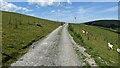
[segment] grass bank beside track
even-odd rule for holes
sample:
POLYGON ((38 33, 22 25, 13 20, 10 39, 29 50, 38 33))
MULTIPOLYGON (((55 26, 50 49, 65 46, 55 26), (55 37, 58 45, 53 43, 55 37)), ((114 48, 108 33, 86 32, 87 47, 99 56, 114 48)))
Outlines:
POLYGON ((116 49, 118 48, 118 45, 120 45, 118 38, 118 35, 120 34, 106 30, 93 26, 91 26, 83 24, 69 24, 68 30, 69 28, 69 32, 73 37, 73 38, 77 44, 78 44, 86 48, 88 53, 91 55, 99 66, 118 66, 118 54, 120 57, 120 55, 117 51, 116 49), (113 44, 113 50, 111 50, 108 48, 108 44, 107 44, 108 42, 113 44), (82 30, 84 30, 88 32, 88 34, 87 35, 82 32, 82 30))
POLYGON ((29 50, 29 46, 34 42, 46 36, 47 35, 59 26, 62 24, 59 22, 52 21, 43 19, 30 16, 16 13, 11 12, 7 12, 3 11, 1 12, 2 14, 2 60, 3 66, 8 66, 13 62, 15 61, 29 50))

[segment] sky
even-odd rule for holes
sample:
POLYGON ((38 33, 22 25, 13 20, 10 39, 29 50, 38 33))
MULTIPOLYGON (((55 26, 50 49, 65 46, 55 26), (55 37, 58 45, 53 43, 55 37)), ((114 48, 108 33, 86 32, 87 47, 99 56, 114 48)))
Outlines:
POLYGON ((70 2, 69 0, 66 2, 50 2, 52 1, 48 2, 3 2, 5 1, 1 2, 0 3, 0 10, 8 11, 11 12, 15 12, 19 13, 33 16, 46 19, 52 20, 65 22, 70 23, 82 23, 90 21, 99 20, 107 20, 105 19, 110 20, 112 19, 117 20, 118 18, 118 2, 70 2))

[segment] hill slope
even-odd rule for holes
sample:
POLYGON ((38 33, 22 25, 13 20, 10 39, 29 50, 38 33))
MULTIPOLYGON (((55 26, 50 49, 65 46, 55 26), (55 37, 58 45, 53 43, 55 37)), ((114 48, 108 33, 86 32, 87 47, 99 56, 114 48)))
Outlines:
POLYGON ((100 26, 109 28, 113 28, 114 29, 119 27, 120 29, 119 21, 120 23, 120 21, 116 20, 99 20, 95 21, 87 22, 85 24, 89 25, 100 26))
POLYGON ((3 57, 2 55, 3 59, 2 57, 3 60, 2 61, 4 66, 7 66, 18 59, 19 57, 28 51, 30 45, 34 42, 46 36, 47 35, 59 26, 62 24, 54 21, 53 21, 42 19, 26 15, 10 12, 8 12, 2 11, 2 46, 3 44, 2 49, 3 52, 2 53, 3 57))
POLYGON ((87 25, 98 26, 104 29, 109 30, 113 32, 119 33, 120 35, 120 30, 119 32, 120 26, 120 21, 118 20, 96 20, 98 21, 94 21, 83 23, 87 25))
POLYGON ((106 30, 100 28, 95 26, 91 26, 83 24, 70 24, 69 29, 70 34, 72 35, 75 41, 79 44, 83 46, 87 49, 87 51, 95 60, 98 65, 103 66, 118 66, 118 57, 119 53, 117 51, 118 45, 120 45, 118 42, 119 41, 118 36, 120 34, 106 30), (109 43, 111 43, 113 46, 113 50, 109 49, 108 44, 109 43), (82 29, 83 30, 86 32, 88 33, 83 33, 82 29))

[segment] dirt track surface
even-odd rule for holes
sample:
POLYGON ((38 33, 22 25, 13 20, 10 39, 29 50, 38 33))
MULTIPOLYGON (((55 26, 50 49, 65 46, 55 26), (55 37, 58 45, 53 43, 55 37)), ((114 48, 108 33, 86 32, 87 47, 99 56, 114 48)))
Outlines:
POLYGON ((17 61, 10 65, 13 66, 43 66, 41 65, 48 66, 81 66, 82 62, 83 61, 79 59, 75 51, 74 46, 75 45, 73 45, 68 32, 67 30, 68 24, 64 24, 66 25, 61 26, 56 29, 45 38, 42 40, 40 40, 34 43, 33 44, 28 52, 24 55, 17 61))

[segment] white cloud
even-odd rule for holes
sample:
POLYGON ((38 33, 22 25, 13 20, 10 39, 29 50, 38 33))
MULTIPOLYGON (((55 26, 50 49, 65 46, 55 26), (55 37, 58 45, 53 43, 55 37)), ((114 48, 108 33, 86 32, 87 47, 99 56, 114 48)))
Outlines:
POLYGON ((83 8, 84 7, 80 7, 78 11, 78 13, 82 13, 81 14, 85 13, 87 9, 83 8))
MULTIPOLYGON (((70 0, 70 2, 119 2, 119 0, 70 0)), ((28 0, 5 0, 3 1, 12 2, 28 2, 28 0)), ((54 0, 54 2, 68 2, 68 0, 54 0)), ((32 1, 39 2, 44 1, 42 0, 30 0, 32 1)), ((49 0, 44 0, 46 1, 51 1, 49 0)), ((0 0, 1 1, 3 0, 0 0)))
POLYGON ((27 14, 31 16, 37 17, 35 14, 27 14))
POLYGON ((71 4, 72 4, 71 0, 67 0, 68 3, 71 4))
POLYGON ((29 0, 27 1, 31 4, 36 4, 40 6, 47 6, 56 5, 54 6, 59 5, 61 4, 61 2, 67 1, 70 5, 71 3, 72 5, 71 0, 29 0))
POLYGON ((70 6, 65 6, 65 9, 72 9, 74 7, 70 6))
POLYGON ((55 10, 50 11, 53 13, 55 12, 58 13, 62 11, 59 9, 55 10))
POLYGON ((119 2, 119 0, 72 0, 72 2, 119 2))
POLYGON ((118 6, 113 6, 115 7, 111 7, 104 10, 104 12, 109 12, 114 11, 118 11, 118 6))
POLYGON ((54 13, 56 11, 54 10, 50 11, 54 13))
POLYGON ((85 8, 81 6, 78 8, 77 15, 78 13, 80 17, 84 17, 86 13, 89 13, 90 11, 94 11, 90 9, 92 8, 85 8))
POLYGON ((31 11, 32 11, 32 10, 22 7, 17 6, 11 3, 6 2, 2 1, 4 2, 0 2, 0 7, 1 5, 0 10, 7 11, 14 11, 21 10, 26 12, 31 11))
POLYGON ((28 0, 29 4, 36 4, 40 6, 45 6, 52 5, 53 4, 53 0, 28 0))
MULTIPOLYGON (((97 14, 99 12, 97 12, 99 8, 98 6, 90 7, 79 6, 77 11, 77 15, 75 16, 82 17, 86 17, 90 15, 91 14, 97 14)), ((101 12, 101 11, 100 10, 100 12, 101 12)))

